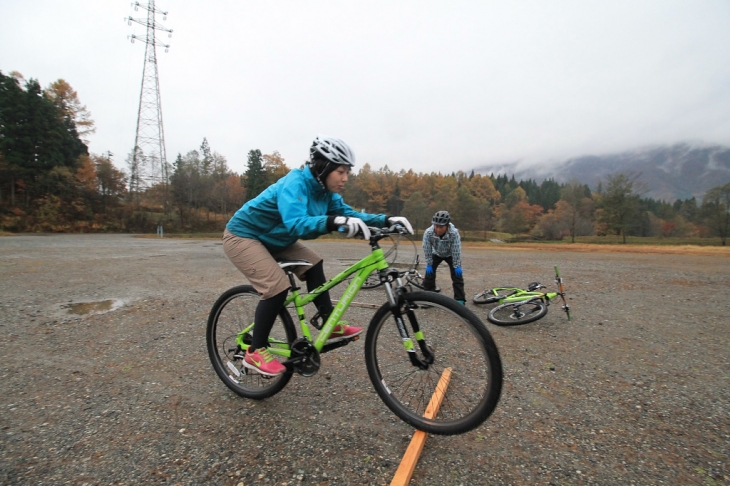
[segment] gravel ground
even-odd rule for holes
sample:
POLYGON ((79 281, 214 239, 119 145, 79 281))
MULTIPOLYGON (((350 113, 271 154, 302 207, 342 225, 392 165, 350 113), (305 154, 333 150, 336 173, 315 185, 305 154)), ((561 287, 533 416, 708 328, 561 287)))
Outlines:
MULTIPOLYGON (((205 348, 205 322, 216 296, 244 279, 224 257, 220 241, 134 238, 128 235, 57 235, 0 237, 0 484, 150 484, 297 485, 390 484, 414 431, 391 414, 372 389, 363 363, 362 340, 323 356, 323 371, 309 379, 297 375, 277 397, 255 403, 230 393, 213 372, 205 348), (107 305, 108 311, 82 314, 107 305)), ((500 348, 505 374, 502 398, 493 416, 480 428, 458 437, 429 436, 410 484, 425 485, 730 484, 730 337, 728 333, 730 254, 707 256, 561 251, 515 251, 494 247, 464 249, 465 277, 469 297, 484 287, 540 280, 552 288, 553 264, 560 265, 574 313, 572 322, 555 306, 538 322, 508 329, 486 324, 500 348)), ((367 251, 364 242, 319 241, 309 244, 326 257, 328 276, 367 251)), ((350 308, 348 320, 365 326, 374 310, 363 306, 350 308)), ((378 289, 360 293, 358 302, 382 304, 384 294, 378 289)), ((486 322, 486 309, 469 305, 486 322)), ((450 288, 442 271, 439 284, 450 288)))

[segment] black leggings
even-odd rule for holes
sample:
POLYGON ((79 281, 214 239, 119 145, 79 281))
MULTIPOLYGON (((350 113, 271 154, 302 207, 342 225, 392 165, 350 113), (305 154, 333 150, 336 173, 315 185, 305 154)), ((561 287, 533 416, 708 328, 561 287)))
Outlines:
MULTIPOLYGON (((253 335, 252 340, 252 349, 259 349, 263 347, 267 347, 269 334, 271 332, 279 311, 283 305, 287 297, 288 289, 268 299, 260 300, 255 311, 253 335)), ((326 278, 323 269, 323 262, 321 261, 305 272, 304 276, 307 284, 307 291, 310 292, 326 282, 326 278)), ((320 294, 313 301, 323 319, 321 322, 324 322, 334 308, 328 291, 320 294)))

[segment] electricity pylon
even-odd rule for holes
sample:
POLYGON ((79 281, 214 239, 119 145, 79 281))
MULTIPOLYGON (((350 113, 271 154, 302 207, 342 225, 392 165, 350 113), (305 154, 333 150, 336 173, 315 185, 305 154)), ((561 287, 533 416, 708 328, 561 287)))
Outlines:
POLYGON ((169 180, 166 156, 156 52, 156 46, 165 47, 165 52, 169 51, 169 45, 161 42, 156 38, 156 31, 165 31, 170 38, 173 31, 156 22, 156 15, 160 13, 165 21, 168 13, 157 9, 153 0, 149 0, 149 4, 145 5, 138 2, 131 3, 136 12, 141 8, 147 11, 147 19, 140 19, 129 17, 125 19, 130 26, 134 22, 146 27, 146 32, 145 36, 129 35, 132 44, 136 39, 146 43, 145 57, 140 96, 135 141, 130 170, 130 188, 132 192, 137 192, 141 189, 161 183, 166 188, 169 180))

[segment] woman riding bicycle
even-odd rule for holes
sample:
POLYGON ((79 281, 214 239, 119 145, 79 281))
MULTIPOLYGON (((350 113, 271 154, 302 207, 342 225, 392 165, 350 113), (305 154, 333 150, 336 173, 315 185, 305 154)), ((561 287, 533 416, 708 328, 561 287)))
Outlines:
MULTIPOLYGON (((341 230, 350 238, 361 233, 366 240, 370 237, 368 226, 382 227, 388 224, 402 224, 413 235, 412 225, 405 218, 357 212, 345 203, 339 193, 343 190, 351 168, 355 166, 355 156, 349 146, 340 139, 319 135, 310 147, 310 158, 305 168, 292 170, 238 210, 227 224, 223 237, 223 245, 226 255, 261 295, 255 314, 252 343, 244 358, 244 366, 268 376, 276 376, 287 369, 267 351, 268 337, 279 311, 286 299, 291 284, 285 273, 277 264, 277 259, 308 260, 312 267, 299 266, 294 272, 300 280, 305 281, 310 292, 325 282, 322 258, 301 243, 299 239, 313 239, 332 231, 341 230)), ((362 328, 348 325, 342 320, 334 329, 329 343, 351 338, 363 332, 362 328)), ((329 292, 323 292, 314 301, 322 321, 326 322, 333 309, 329 292)))

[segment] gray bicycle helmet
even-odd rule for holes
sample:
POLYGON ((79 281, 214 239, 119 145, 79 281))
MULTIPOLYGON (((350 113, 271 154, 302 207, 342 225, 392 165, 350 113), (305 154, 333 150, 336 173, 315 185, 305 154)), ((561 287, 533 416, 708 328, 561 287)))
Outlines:
POLYGON ((338 138, 318 135, 314 141, 310 149, 310 159, 309 164, 311 172, 322 188, 326 190, 325 181, 327 176, 339 166, 344 165, 351 167, 355 167, 355 158, 354 153, 346 143, 338 138))
POLYGON ((437 225, 448 225, 450 222, 450 216, 448 211, 443 210, 435 213, 432 219, 432 224, 437 225))

